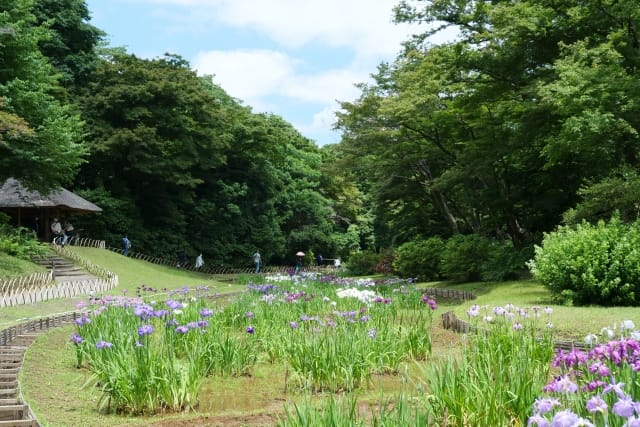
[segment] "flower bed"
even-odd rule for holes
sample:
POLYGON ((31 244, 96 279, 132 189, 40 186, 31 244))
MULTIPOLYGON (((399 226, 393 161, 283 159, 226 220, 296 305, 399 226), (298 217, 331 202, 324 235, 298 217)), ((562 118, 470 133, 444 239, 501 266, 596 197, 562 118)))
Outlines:
POLYGON ((394 374, 402 361, 426 359, 431 353, 430 327, 436 303, 404 281, 371 282, 336 279, 327 276, 304 275, 267 277, 264 283, 248 283, 246 293, 224 305, 209 301, 207 288, 185 289, 170 294, 168 300, 158 301, 141 298, 111 297, 93 301, 85 307, 87 315, 76 321, 76 330, 71 339, 78 367, 91 371, 91 383, 102 390, 99 408, 134 414, 189 410, 198 406, 198 392, 203 379, 211 375, 239 376, 250 375, 256 363, 281 364, 287 367, 287 386, 307 391, 348 391, 368 384, 374 374, 394 374))

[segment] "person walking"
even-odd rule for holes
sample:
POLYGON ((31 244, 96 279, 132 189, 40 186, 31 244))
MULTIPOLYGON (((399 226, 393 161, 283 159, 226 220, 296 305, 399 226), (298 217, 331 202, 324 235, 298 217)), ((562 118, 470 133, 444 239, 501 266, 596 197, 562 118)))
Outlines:
POLYGON ((255 250, 257 251, 252 255, 255 268, 255 274, 257 274, 260 272, 261 262, 261 256, 259 252, 260 251, 255 250))
POLYGON ((197 257, 195 261, 195 267, 198 271, 204 264, 202 253, 200 253, 197 257))
POLYGON ((128 256, 128 253, 131 246, 131 242, 128 238, 128 236, 126 233, 122 239, 122 244, 123 254, 125 257, 128 256))

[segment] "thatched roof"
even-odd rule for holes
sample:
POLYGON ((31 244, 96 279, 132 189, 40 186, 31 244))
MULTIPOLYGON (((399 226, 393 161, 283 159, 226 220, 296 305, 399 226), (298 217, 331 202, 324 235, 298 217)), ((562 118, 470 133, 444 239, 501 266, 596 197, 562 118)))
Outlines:
POLYGON ((10 178, 0 188, 0 208, 59 208, 81 212, 102 212, 101 208, 77 195, 63 188, 56 190, 52 190, 48 195, 44 196, 40 193, 36 191, 28 190, 16 179, 10 178))

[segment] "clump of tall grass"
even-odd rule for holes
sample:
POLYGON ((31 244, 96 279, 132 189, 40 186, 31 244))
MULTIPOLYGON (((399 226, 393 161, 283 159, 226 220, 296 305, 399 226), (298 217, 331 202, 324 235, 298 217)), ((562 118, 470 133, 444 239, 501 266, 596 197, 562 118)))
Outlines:
POLYGON ((504 426, 525 424, 532 404, 549 377, 549 363, 553 354, 553 343, 551 329, 537 326, 541 321, 540 317, 551 313, 536 307, 527 310, 509 306, 496 308, 479 320, 483 310, 475 305, 468 313, 476 329, 475 333, 468 334, 459 357, 450 356, 447 360, 427 366, 424 371, 425 389, 429 391, 428 402, 429 414, 438 425, 458 426, 475 425, 487 425, 504 426))

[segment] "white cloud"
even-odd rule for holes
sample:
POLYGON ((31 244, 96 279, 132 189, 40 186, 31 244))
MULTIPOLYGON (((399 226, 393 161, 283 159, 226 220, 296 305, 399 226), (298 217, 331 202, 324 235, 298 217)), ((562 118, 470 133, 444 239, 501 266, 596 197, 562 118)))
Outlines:
POLYGON ((199 53, 193 63, 193 67, 201 74, 213 74, 215 82, 225 89, 230 95, 243 100, 254 107, 265 96, 282 96, 304 102, 330 104, 338 100, 350 100, 356 97, 359 92, 354 86, 355 82, 367 80, 367 70, 335 69, 307 74, 300 73, 297 68, 304 68, 302 61, 292 58, 284 53, 268 50, 240 50, 238 51, 211 51, 199 53))
POLYGON ((295 61, 283 53, 270 50, 247 50, 225 51, 214 50, 206 52, 200 52, 196 57, 192 65, 201 74, 211 74, 215 75, 214 81, 219 84, 229 93, 233 96, 242 99, 258 98, 276 93, 280 90, 283 84, 293 73, 295 61))
POLYGON ((128 0, 154 4, 158 15, 172 16, 170 32, 187 31, 199 35, 208 28, 229 28, 235 30, 246 30, 262 38, 261 46, 270 46, 266 49, 221 50, 217 47, 207 51, 206 43, 198 43, 204 47, 190 63, 201 74, 213 74, 215 81, 232 96, 240 99, 257 111, 272 112, 288 120, 292 120, 277 99, 283 97, 301 105, 309 102, 318 111, 304 123, 293 123, 304 135, 321 135, 324 140, 332 133, 331 128, 335 120, 334 113, 339 107, 336 101, 352 101, 361 93, 353 84, 369 81, 369 76, 380 62, 393 60, 400 49, 400 43, 418 30, 413 26, 392 24, 392 9, 399 0, 152 0, 128 0), (330 57, 322 70, 313 69, 300 58, 311 49, 320 46, 325 50, 333 48, 346 49, 352 53, 348 64, 332 65, 330 57), (169 9, 169 5, 179 7, 169 9))
MULTIPOLYGON (((400 43, 416 30, 416 26, 406 25, 395 25, 392 21, 392 8, 399 2, 395 0, 211 0, 141 0, 160 5, 172 5, 183 7, 190 20, 199 20, 213 25, 220 24, 257 31, 282 46, 291 49, 296 49, 312 43, 319 43, 330 47, 349 48, 359 57, 367 58, 392 56, 398 52, 400 43)), ((176 15, 176 20, 182 19, 176 15)))

